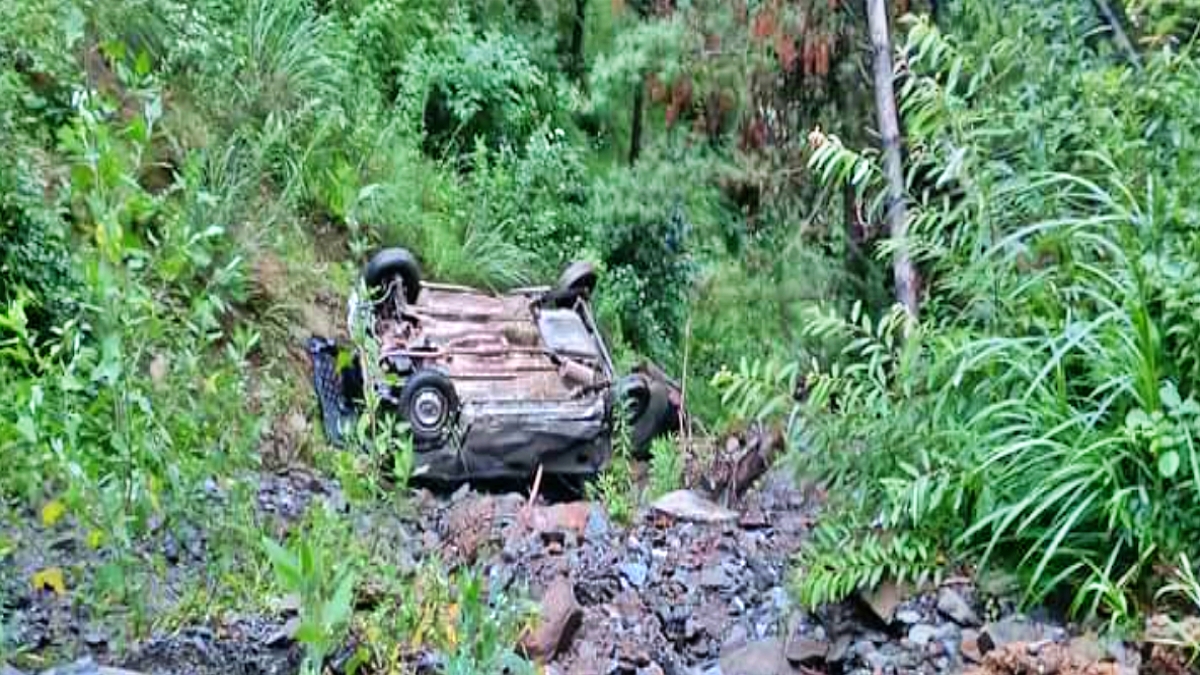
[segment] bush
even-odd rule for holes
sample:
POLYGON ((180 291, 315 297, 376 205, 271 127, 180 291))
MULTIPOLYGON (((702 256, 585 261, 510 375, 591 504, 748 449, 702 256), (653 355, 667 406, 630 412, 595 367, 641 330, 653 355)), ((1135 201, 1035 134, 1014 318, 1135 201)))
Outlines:
POLYGON ((555 115, 568 108, 557 80, 534 65, 527 47, 514 37, 491 32, 476 37, 471 26, 459 16, 434 40, 418 43, 405 61, 401 79, 401 96, 409 120, 419 120, 425 134, 424 151, 433 158, 451 157, 474 148, 476 138, 481 138, 491 151, 507 147, 522 147, 535 129, 553 124, 555 115))
POLYGON ((67 243, 65 225, 59 213, 44 202, 41 177, 35 174, 24 158, 0 168, 0 306, 15 302, 22 291, 29 293, 31 306, 27 308, 31 330, 36 334, 43 334, 69 314, 78 288, 78 279, 67 243))

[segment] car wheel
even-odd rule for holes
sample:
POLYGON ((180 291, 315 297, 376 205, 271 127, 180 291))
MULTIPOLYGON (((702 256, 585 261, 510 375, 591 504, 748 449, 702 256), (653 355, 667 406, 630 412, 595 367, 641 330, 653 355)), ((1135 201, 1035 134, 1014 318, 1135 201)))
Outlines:
POLYGON ((670 403, 667 390, 662 384, 639 374, 634 374, 622 379, 617 388, 619 400, 627 402, 627 412, 630 423, 630 438, 634 455, 638 458, 648 457, 651 441, 667 428, 670 412, 670 403))
POLYGON ((452 382, 447 376, 436 370, 421 370, 408 378, 400 394, 399 406, 412 431, 414 439, 418 444, 427 445, 442 442, 452 425, 457 421, 460 405, 458 397, 452 382))
POLYGON ((416 303, 420 290, 420 270, 416 259, 408 250, 401 248, 386 248, 374 254, 365 268, 364 279, 369 289, 377 291, 386 290, 393 281, 398 278, 402 281, 405 299, 409 303, 416 303))
POLYGON ((577 261, 570 264, 562 273, 555 288, 561 295, 576 295, 588 298, 597 286, 598 276, 594 266, 586 261, 577 261))

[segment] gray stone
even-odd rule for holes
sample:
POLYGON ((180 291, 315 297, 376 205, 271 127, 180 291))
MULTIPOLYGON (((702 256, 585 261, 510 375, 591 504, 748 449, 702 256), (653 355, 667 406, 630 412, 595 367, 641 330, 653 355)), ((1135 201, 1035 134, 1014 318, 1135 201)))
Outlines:
POLYGON ((732 522, 738 519, 738 513, 717 504, 690 490, 678 490, 662 496, 651 505, 652 509, 681 520, 702 523, 715 523, 732 522))
POLYGON ((644 563, 630 561, 622 563, 617 566, 622 575, 635 587, 641 589, 644 585, 648 575, 648 568, 644 563))
POLYGON ((845 634, 838 637, 832 644, 826 657, 826 661, 832 663, 839 663, 845 660, 849 654, 852 644, 852 639, 850 635, 845 634))
POLYGON ((292 643, 296 634, 300 628, 301 622, 300 617, 292 617, 279 629, 266 638, 265 643, 267 647, 274 648, 284 647, 292 643))
POLYGON ((957 624, 951 623, 944 623, 938 626, 933 638, 943 643, 956 643, 961 640, 962 630, 957 624))
POLYGON ((1095 634, 1089 632, 1073 638, 1069 640, 1067 647, 1071 654, 1087 662, 1091 662, 1104 660, 1108 655, 1108 650, 1100 643, 1095 634))
POLYGON ((0 675, 24 675, 24 673, 11 666, 6 663, 0 662, 0 675))
POLYGON ((732 583, 730 577, 727 575, 722 566, 717 565, 707 567, 701 572, 699 582, 702 587, 718 589, 729 587, 732 583))
POLYGON ((105 632, 101 629, 97 627, 91 627, 86 630, 83 635, 83 640, 85 644, 94 649, 100 648, 108 644, 108 638, 105 632))
POLYGON ((71 664, 43 671, 42 675, 139 675, 134 671, 118 668, 108 667, 97 665, 90 657, 79 660, 71 664))
POLYGON ((912 625, 920 623, 922 621, 923 617, 920 612, 910 609, 905 609, 895 613, 895 619, 901 623, 908 625, 912 625))
POLYGON ((748 642, 749 637, 746 627, 740 623, 737 623, 732 626, 724 640, 721 648, 722 652, 729 651, 742 647, 748 642))
POLYGON ((1020 642, 1039 642, 1047 639, 1047 632, 1045 626, 1030 621, 1021 617, 1009 617, 996 622, 989 623, 983 627, 978 642, 981 654, 985 654, 994 649, 1001 648, 1009 644, 1020 642))
POLYGON ((830 645, 826 640, 792 634, 785 648, 785 656, 790 663, 809 665, 824 662, 830 650, 830 645))
POLYGON ((973 609, 957 591, 948 587, 944 587, 939 590, 937 604, 937 610, 950 619, 963 626, 977 627, 982 623, 973 609))
POLYGON ((908 639, 914 644, 918 646, 923 647, 936 638, 938 631, 936 627, 926 624, 916 624, 910 627, 908 634, 908 639))
POLYGON ((590 540, 598 540, 607 537, 610 531, 609 522, 606 515, 601 507, 597 506, 592 506, 588 513, 584 531, 585 537, 590 540))

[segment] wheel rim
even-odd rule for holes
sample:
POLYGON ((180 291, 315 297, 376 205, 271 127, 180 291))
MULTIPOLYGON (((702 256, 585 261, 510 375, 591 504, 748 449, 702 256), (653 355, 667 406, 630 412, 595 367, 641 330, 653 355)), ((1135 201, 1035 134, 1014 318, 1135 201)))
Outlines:
POLYGON ((644 413, 649 404, 649 391, 638 388, 627 393, 625 406, 626 412, 630 420, 636 420, 644 413))
POLYGON ((411 414, 411 424, 423 431, 437 431, 444 423, 448 413, 448 401, 441 393, 433 389, 422 389, 413 399, 411 414))

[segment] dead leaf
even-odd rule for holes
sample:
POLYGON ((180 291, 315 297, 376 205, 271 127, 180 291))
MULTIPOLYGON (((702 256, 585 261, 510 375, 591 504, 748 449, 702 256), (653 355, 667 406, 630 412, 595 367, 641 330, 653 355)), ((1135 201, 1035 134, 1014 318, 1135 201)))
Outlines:
POLYGON ((66 594, 66 587, 64 574, 61 568, 57 567, 49 567, 41 570, 35 573, 32 578, 32 584, 35 590, 43 590, 48 589, 54 591, 58 596, 62 596, 66 594))

